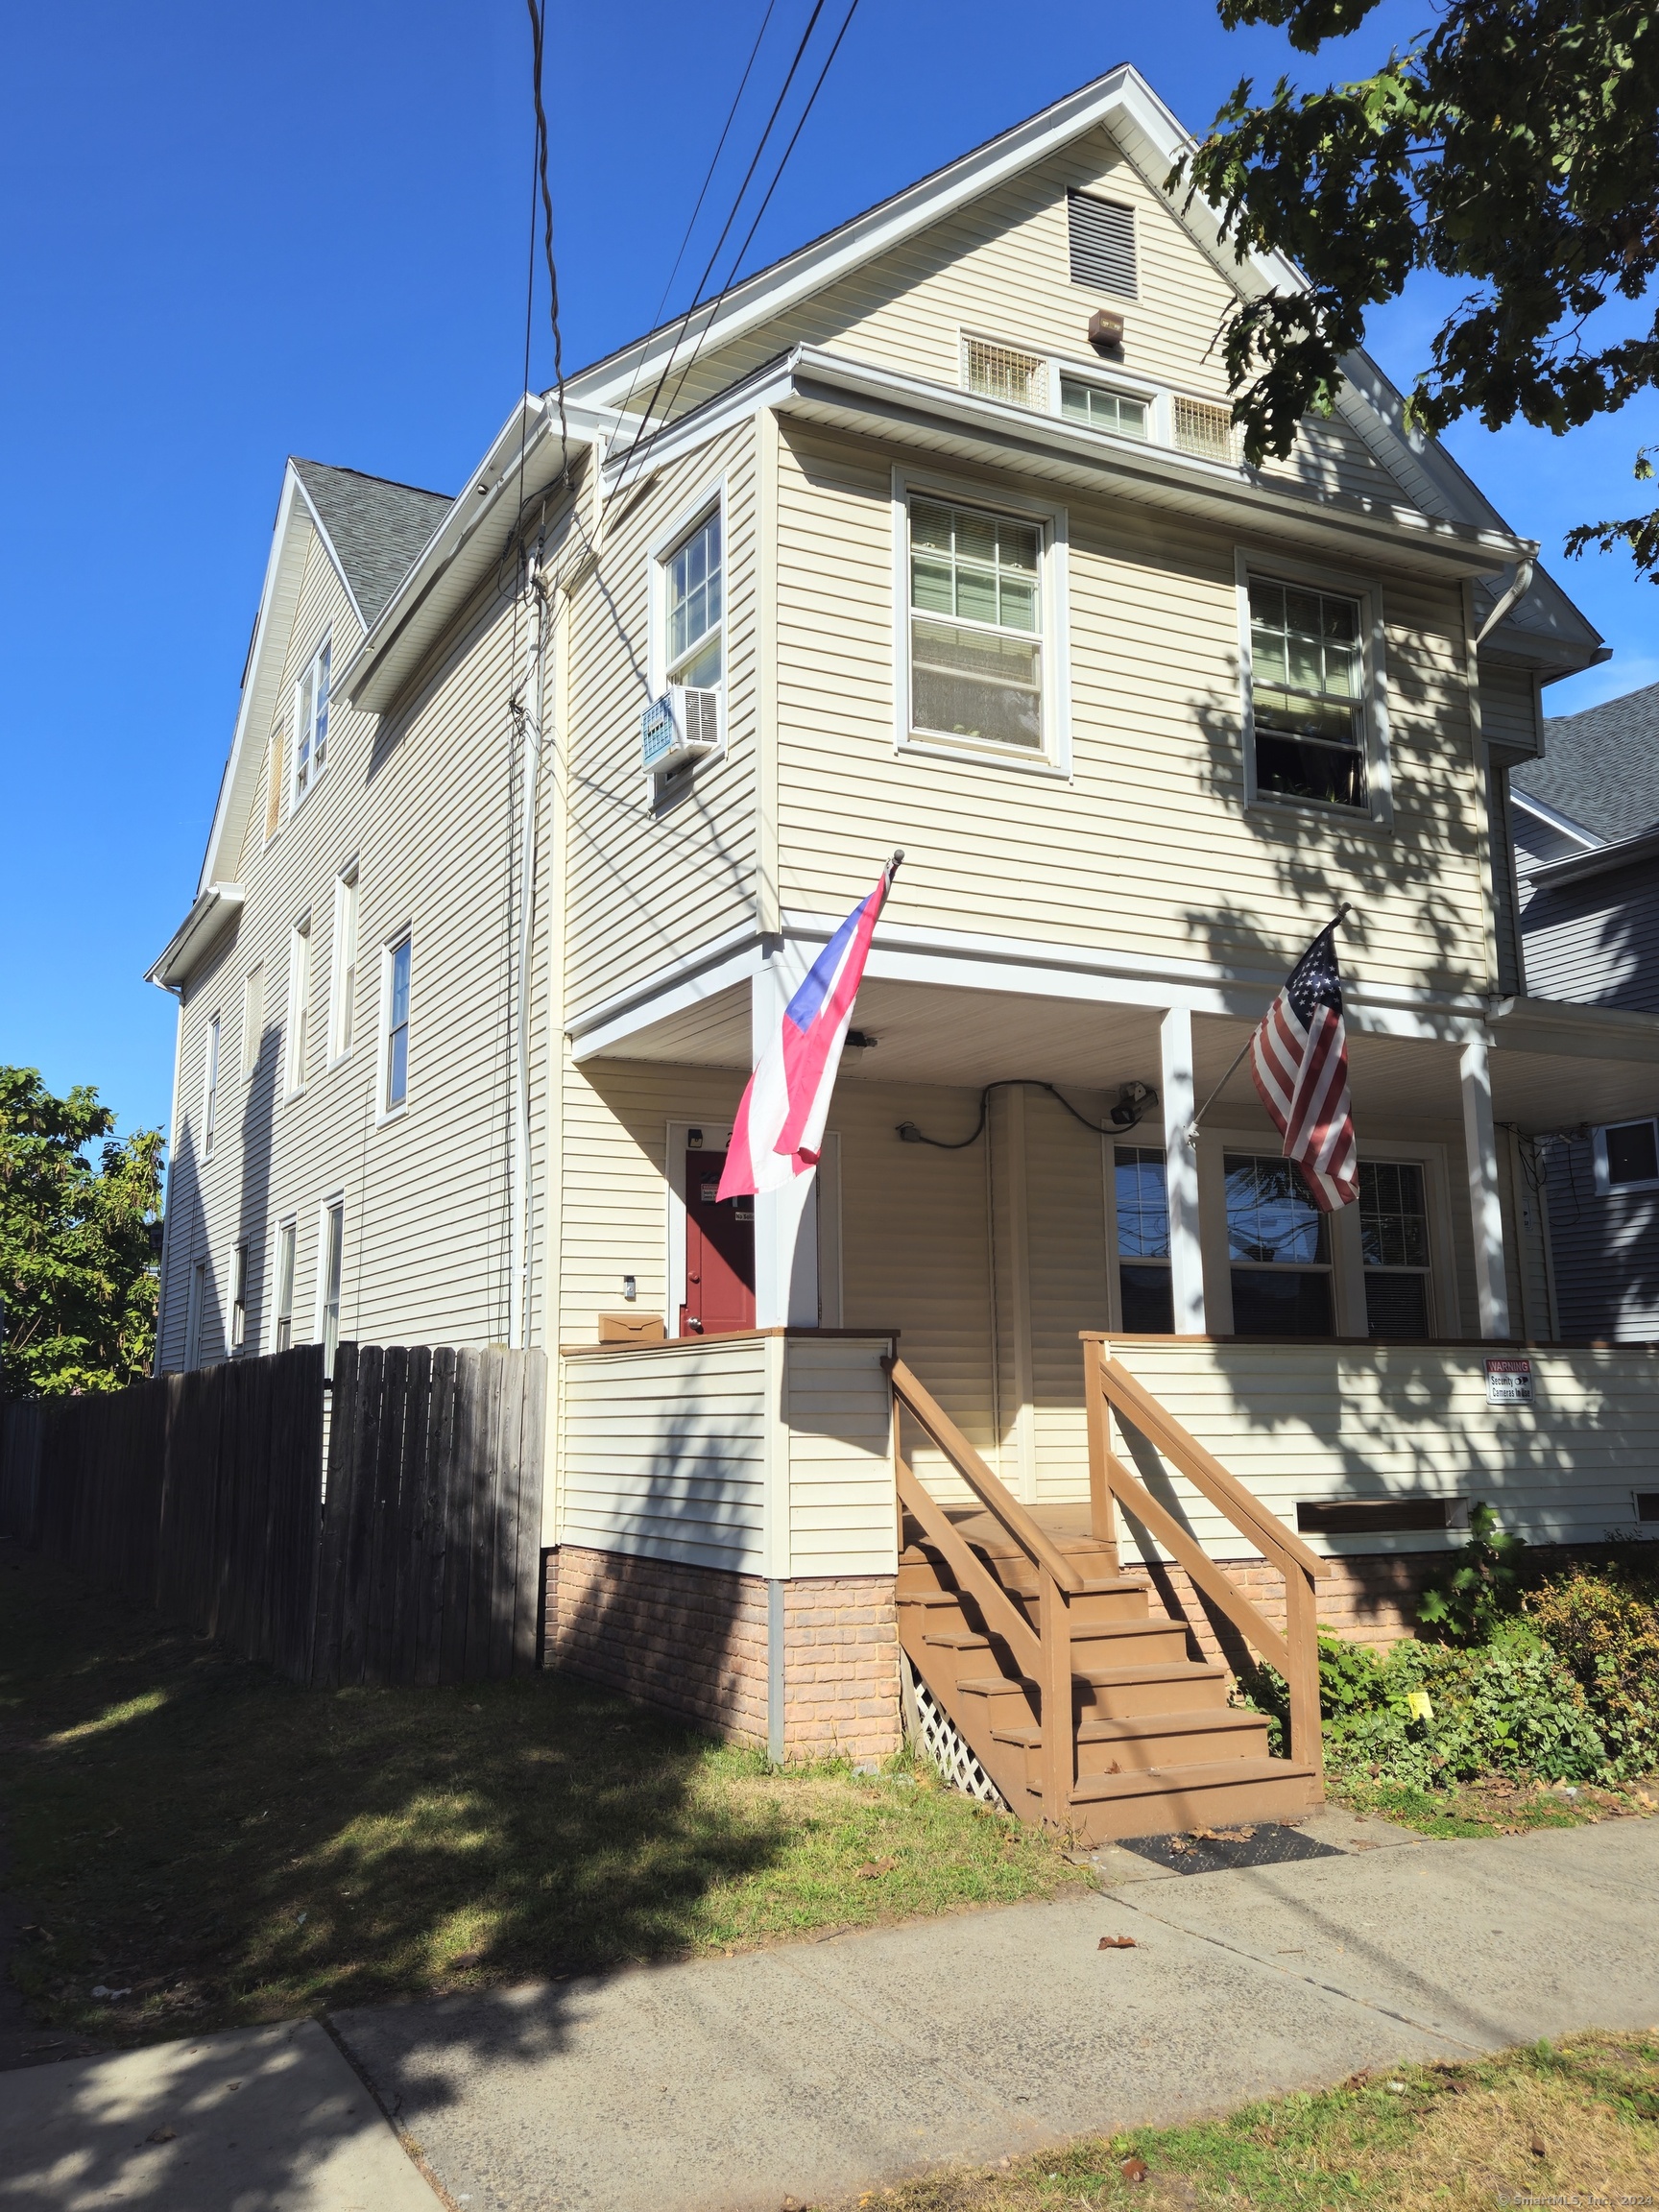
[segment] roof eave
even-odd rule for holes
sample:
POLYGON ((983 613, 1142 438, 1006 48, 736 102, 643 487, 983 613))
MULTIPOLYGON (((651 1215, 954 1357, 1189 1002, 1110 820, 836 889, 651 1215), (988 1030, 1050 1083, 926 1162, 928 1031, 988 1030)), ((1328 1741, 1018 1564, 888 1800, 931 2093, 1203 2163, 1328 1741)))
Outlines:
POLYGON ((1578 854, 1570 854, 1528 871, 1528 881, 1535 887, 1547 888, 1570 883, 1644 861, 1659 859, 1659 826, 1578 854))
POLYGON ((145 973, 145 980, 172 992, 183 984, 239 914, 244 899, 244 887, 236 883, 214 883, 202 890, 163 951, 145 973))

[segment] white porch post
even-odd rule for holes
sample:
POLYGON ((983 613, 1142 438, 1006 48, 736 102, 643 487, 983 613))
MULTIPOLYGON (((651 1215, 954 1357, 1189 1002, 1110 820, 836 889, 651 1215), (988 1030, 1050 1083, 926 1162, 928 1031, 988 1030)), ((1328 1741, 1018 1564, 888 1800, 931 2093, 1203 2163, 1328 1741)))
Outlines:
POLYGON ((1203 1262, 1199 1222, 1197 1149, 1188 1137, 1196 1108, 1190 1011, 1183 1007, 1167 1009, 1161 1022, 1161 1092, 1164 1118, 1174 1332, 1185 1334, 1203 1334, 1206 1330, 1203 1262))
MULTIPOLYGON (((819 1320, 816 1222, 816 1174, 797 1178, 787 1189, 757 1193, 754 1199, 756 1327, 816 1326, 819 1320)), ((781 952, 770 953, 752 982, 752 1064, 757 1064, 795 986, 784 966, 781 952)))
POLYGON ((1461 1051, 1459 1066, 1480 1334, 1490 1339, 1508 1336, 1510 1326, 1496 1137, 1491 1098, 1488 1040, 1483 1036, 1469 1040, 1461 1051))

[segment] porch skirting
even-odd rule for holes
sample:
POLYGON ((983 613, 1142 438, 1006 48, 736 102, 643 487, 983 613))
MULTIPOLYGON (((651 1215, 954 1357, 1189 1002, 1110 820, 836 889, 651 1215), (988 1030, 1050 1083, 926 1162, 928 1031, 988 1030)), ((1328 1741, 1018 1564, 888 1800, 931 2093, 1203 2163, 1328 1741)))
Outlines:
MULTIPOLYGON (((738 1743, 764 1747, 769 1743, 771 1661, 769 1584, 762 1576, 566 1544, 545 1553, 542 1665, 568 1671, 738 1743)), ((781 1583, 783 1742, 785 1758, 845 1756, 861 1761, 886 1757, 901 1741, 895 1576, 888 1575, 792 1578, 781 1583)))

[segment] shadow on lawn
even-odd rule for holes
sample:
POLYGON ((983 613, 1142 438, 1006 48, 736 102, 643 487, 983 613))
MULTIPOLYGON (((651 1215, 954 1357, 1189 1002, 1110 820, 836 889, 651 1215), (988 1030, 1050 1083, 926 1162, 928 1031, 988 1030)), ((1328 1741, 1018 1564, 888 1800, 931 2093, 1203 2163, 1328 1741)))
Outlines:
MULTIPOLYGON (((758 1782, 762 1764, 569 1678, 543 1675, 453 1690, 302 1691, 121 1599, 89 1593, 53 1564, 0 1545, 0 1784, 11 1835, 12 1880, 30 1921, 11 1971, 48 2028, 126 2044, 518 1979, 549 1979, 735 1939, 716 1891, 774 1865, 801 1829, 758 1782), (90 1996, 94 1985, 132 1991, 114 2002, 90 1996)), ((495 2055, 543 2055, 560 2040, 557 1998, 524 2009, 504 2045, 504 2008, 468 2007, 495 2055)))

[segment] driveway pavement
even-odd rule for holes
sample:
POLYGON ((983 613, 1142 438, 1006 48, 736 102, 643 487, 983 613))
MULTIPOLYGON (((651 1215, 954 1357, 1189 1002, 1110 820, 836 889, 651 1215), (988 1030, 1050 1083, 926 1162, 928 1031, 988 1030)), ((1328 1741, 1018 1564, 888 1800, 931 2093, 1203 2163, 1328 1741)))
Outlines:
MULTIPOLYGON (((1546 2033, 1659 2024, 1659 1821, 1630 1821, 1480 1842, 1431 1843, 1329 1813, 1309 1823, 1337 1855, 1251 1869, 1179 1877, 1116 1847, 1096 1855, 1101 1892, 693 1962, 334 2016, 331 2028, 459 2212, 774 2212, 786 2197, 820 2205, 932 2164, 1029 2152, 1080 2132, 1177 2120, 1411 2057, 1458 2057, 1546 2033), (1099 1949, 1104 1936, 1133 1937, 1132 1948, 1099 1949)), ((91 2212, 118 2204, 170 2212, 432 2212, 434 2196, 325 2027, 303 2023, 0 2073, 0 2212, 91 2212)))

